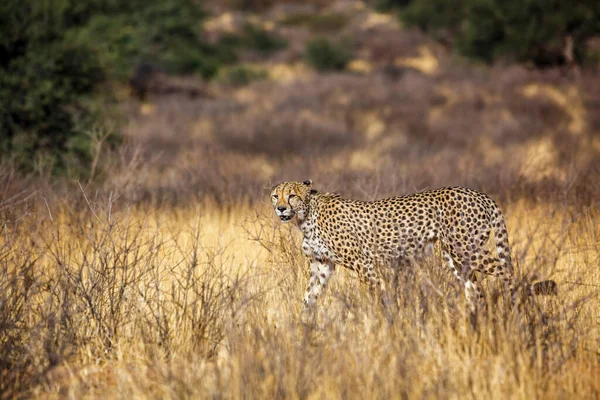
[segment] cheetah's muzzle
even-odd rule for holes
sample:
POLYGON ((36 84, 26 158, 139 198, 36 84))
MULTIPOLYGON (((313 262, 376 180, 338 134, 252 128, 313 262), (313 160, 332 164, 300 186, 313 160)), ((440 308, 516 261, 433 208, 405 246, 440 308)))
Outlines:
POLYGON ((283 222, 287 222, 291 220, 294 216, 293 214, 291 215, 280 215, 280 220, 283 222))

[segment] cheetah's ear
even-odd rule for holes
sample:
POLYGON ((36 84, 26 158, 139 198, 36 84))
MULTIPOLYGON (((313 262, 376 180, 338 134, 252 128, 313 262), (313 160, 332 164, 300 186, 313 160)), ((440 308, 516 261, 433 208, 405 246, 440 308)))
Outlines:
POLYGON ((302 183, 307 186, 311 186, 312 184, 312 180, 308 179, 309 180, 306 180, 302 183))

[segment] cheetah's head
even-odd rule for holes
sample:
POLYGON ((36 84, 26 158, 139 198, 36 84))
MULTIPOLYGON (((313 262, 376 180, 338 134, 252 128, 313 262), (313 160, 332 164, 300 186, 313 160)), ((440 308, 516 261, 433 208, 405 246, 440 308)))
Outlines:
POLYGON ((289 222, 297 215, 301 221, 305 218, 308 207, 307 203, 308 197, 311 191, 312 182, 310 179, 303 182, 291 181, 281 183, 275 186, 271 192, 271 201, 275 211, 275 212, 282 222, 289 222))

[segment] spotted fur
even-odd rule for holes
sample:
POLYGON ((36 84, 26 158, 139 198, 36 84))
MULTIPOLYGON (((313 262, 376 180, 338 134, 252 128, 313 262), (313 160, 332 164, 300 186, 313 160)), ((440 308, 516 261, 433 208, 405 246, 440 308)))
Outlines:
POLYGON ((302 251, 311 259, 311 274, 304 301, 307 306, 313 305, 326 286, 337 265, 354 270, 365 283, 385 289, 385 284, 377 267, 383 265, 395 265, 400 266, 419 258, 436 242, 440 242, 445 263, 459 282, 463 285, 468 303, 473 310, 480 304, 483 298, 482 290, 475 276, 476 272, 496 277, 503 280, 509 293, 513 292, 513 271, 504 217, 495 202, 486 195, 475 190, 459 187, 448 187, 400 197, 395 197, 369 202, 346 199, 335 193, 323 193, 312 189, 312 180, 302 182, 284 182, 274 187, 270 195, 276 213, 283 222, 293 221, 303 233, 302 251), (488 241, 493 234, 493 249, 489 249, 488 241))

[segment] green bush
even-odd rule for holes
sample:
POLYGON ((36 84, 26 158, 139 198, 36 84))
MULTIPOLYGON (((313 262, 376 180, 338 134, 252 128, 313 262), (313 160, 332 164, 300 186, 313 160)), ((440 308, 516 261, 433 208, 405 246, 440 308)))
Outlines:
POLYGON ((264 54, 270 54, 287 47, 287 42, 279 36, 269 32, 262 28, 253 24, 246 24, 243 29, 242 36, 242 44, 246 47, 255 49, 264 54))
POLYGON ((316 38, 307 43, 305 51, 305 59, 308 64, 320 71, 337 70, 343 70, 350 60, 352 55, 348 45, 341 43, 334 43, 327 39, 323 38, 316 38))
POLYGON ((224 48, 234 52, 240 49, 251 49, 256 50, 264 55, 269 55, 278 51, 286 47, 288 42, 275 33, 270 32, 255 24, 246 23, 239 34, 234 33, 230 34, 226 34, 220 37, 218 48, 224 48))
POLYGON ((86 157, 79 152, 82 146, 74 145, 73 138, 80 137, 75 143, 81 143, 84 136, 76 127, 75 112, 80 120, 91 117, 91 111, 77 106, 79 99, 89 95, 97 84, 103 81, 105 77, 97 57, 89 48, 75 43, 64 44, 61 40, 62 20, 58 19, 55 10, 46 10, 37 2, 7 0, 0 5, 0 152, 4 158, 11 157, 18 165, 33 169, 36 163, 41 163, 40 158, 45 158, 44 163, 63 164, 57 155, 73 158, 86 157))
POLYGON ((226 0, 226 4, 230 7, 240 10, 245 11, 261 11, 267 9, 271 7, 275 4, 277 0, 226 0))
POLYGON ((214 76, 221 64, 235 61, 235 51, 227 46, 212 46, 202 40, 201 22, 205 15, 197 0, 53 0, 49 1, 29 0, 5 0, 0 3, 0 150, 2 158, 12 160, 27 170, 35 169, 37 163, 52 164, 55 172, 76 164, 85 171, 96 147, 93 131, 107 131, 101 127, 106 104, 111 104, 110 90, 99 90, 105 82, 126 80, 133 66, 140 62, 152 62, 171 72, 197 72, 206 77, 214 76))
POLYGON ((499 58, 511 61, 530 62, 538 66, 561 64, 565 62, 565 52, 567 41, 571 41, 573 46, 573 59, 579 63, 585 58, 585 45, 587 40, 600 34, 600 3, 596 0, 582 0, 575 2, 570 2, 555 0, 460 0, 449 2, 442 0, 411 0, 401 11, 401 17, 407 24, 415 26, 439 39, 445 40, 456 47, 459 52, 469 57, 489 62, 499 58))
POLYGON ((398 9, 407 5, 412 0, 375 0, 374 3, 374 7, 377 11, 384 12, 390 11, 393 10, 398 9))
POLYGON ((150 62, 157 64, 169 73, 188 73, 197 72, 208 78, 214 76, 221 64, 235 61, 236 57, 234 51, 226 46, 212 46, 203 41, 202 22, 206 15, 195 0, 120 0, 104 1, 94 0, 101 4, 110 4, 106 7, 89 7, 83 17, 86 21, 83 26, 68 31, 66 39, 74 43, 83 43, 95 49, 103 67, 112 72, 114 78, 121 79, 126 77, 134 64, 141 62, 150 62))
POLYGON ((252 68, 244 65, 234 65, 236 66, 222 68, 219 72, 218 79, 222 82, 236 86, 242 86, 247 85, 255 81, 263 80, 268 78, 268 73, 264 70, 252 68))
POLYGON ((406 8, 402 8, 401 17, 406 24, 410 26, 416 26, 421 30, 428 33, 438 39, 442 40, 446 39, 449 33, 454 34, 459 27, 464 19, 464 6, 468 0, 458 0, 449 2, 444 0, 413 0, 406 2, 406 8))

